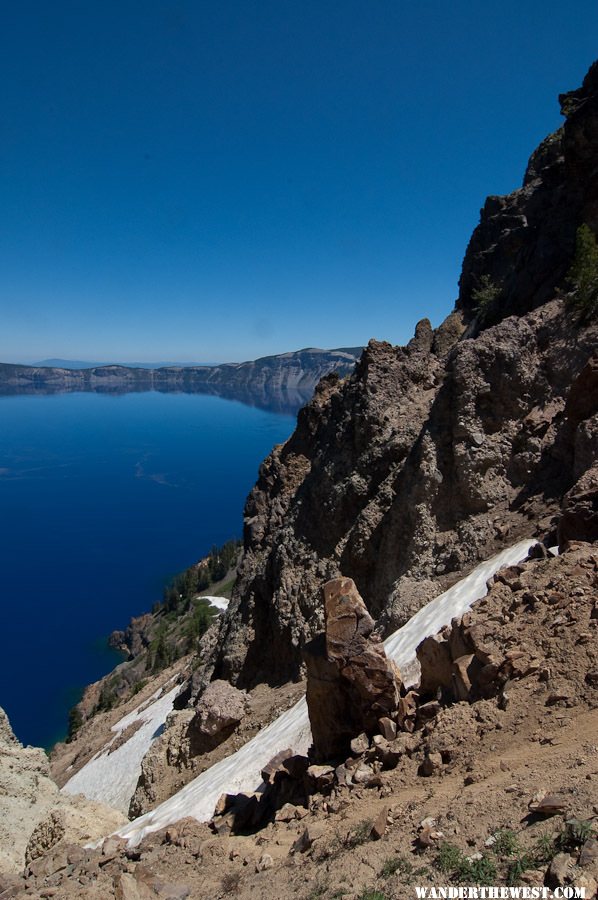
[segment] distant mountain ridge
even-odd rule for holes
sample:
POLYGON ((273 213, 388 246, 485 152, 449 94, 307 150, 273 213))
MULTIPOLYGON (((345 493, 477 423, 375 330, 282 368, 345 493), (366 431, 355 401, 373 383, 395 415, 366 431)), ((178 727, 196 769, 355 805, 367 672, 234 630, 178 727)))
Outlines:
POLYGON ((73 391, 86 391, 108 393, 121 393, 154 390, 164 392, 176 391, 215 394, 272 409, 293 412, 310 399, 317 384, 321 378, 334 372, 341 377, 352 373, 363 347, 329 349, 309 348, 239 363, 228 363, 211 366, 164 366, 156 369, 117 365, 109 365, 75 369, 65 367, 35 366, 0 363, 0 394, 43 393, 59 393, 73 391))
POLYGON ((178 367, 186 367, 210 365, 217 365, 213 363, 187 362, 160 361, 158 362, 137 362, 121 361, 115 362, 97 361, 75 360, 59 358, 50 358, 26 364, 35 367, 45 367, 69 369, 73 370, 103 367, 113 365, 119 365, 129 368, 137 368, 154 369, 173 366, 178 367))

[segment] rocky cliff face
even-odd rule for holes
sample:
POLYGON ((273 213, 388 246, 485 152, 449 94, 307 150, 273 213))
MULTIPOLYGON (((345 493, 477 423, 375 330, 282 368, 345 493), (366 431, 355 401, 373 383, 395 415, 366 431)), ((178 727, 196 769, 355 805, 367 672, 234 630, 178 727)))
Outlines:
POLYGON ((424 319, 406 348, 371 341, 352 376, 342 381, 334 375, 322 380, 311 403, 300 412, 296 433, 264 462, 245 509, 245 552, 229 614, 223 618, 220 646, 211 663, 213 674, 246 686, 258 680, 281 681, 299 675, 304 644, 322 628, 320 585, 339 574, 353 578, 372 615, 386 628, 397 627, 460 572, 520 536, 536 534, 556 542, 555 518, 563 506, 586 509, 584 522, 595 513, 596 467, 598 459, 598 390, 595 361, 598 331, 597 322, 582 322, 557 296, 572 260, 575 232, 581 223, 598 224, 598 67, 593 65, 580 90, 560 98, 568 117, 564 128, 546 140, 531 158, 523 188, 506 198, 489 198, 466 253, 456 311, 435 332, 424 319), (498 290, 489 321, 476 314, 474 291, 485 275, 498 290))
MULTIPOLYGON (((231 793, 222 794, 210 825, 188 817, 169 822, 129 848, 114 835, 99 850, 85 850, 59 841, 29 863, 22 877, 0 875, 0 896, 13 898, 54 897, 64 900, 143 900, 227 897, 273 900, 340 893, 353 897, 377 896, 413 900, 415 879, 427 888, 443 883, 484 883, 584 888, 586 898, 595 897, 598 883, 598 843, 595 824, 598 669, 596 659, 598 554, 589 543, 572 543, 560 557, 534 558, 495 573, 486 597, 435 637, 436 650, 445 647, 469 696, 456 703, 443 691, 437 701, 415 696, 416 713, 411 732, 394 735, 391 718, 379 720, 380 734, 357 736, 340 765, 310 765, 310 760, 287 749, 280 752, 263 767, 264 791, 238 794, 234 788, 237 771, 231 773, 231 793)), ((419 654, 428 689, 443 688, 444 676, 440 657, 419 654)))
POLYGON ((559 96, 561 111, 567 117, 564 126, 545 140, 531 156, 521 188, 504 197, 489 196, 481 213, 480 222, 473 234, 466 252, 460 283, 458 307, 471 317, 476 303, 473 294, 485 275, 500 289, 500 315, 521 314, 551 299, 567 273, 573 252, 577 227, 585 221, 595 232, 598 225, 598 184, 596 174, 596 150, 598 143, 598 61, 590 69, 580 89, 559 96))

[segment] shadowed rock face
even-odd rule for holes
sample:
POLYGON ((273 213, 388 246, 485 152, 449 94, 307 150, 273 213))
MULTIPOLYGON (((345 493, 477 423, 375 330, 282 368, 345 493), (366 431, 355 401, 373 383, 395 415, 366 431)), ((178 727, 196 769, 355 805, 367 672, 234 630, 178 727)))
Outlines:
POLYGON ((262 679, 274 683, 298 676, 304 645, 324 627, 320 584, 342 574, 353 579, 372 617, 381 619, 380 629, 393 630, 465 570, 522 536, 548 535, 556 541, 555 524, 564 497, 598 461, 598 397, 576 388, 584 403, 570 391, 597 350, 597 322, 581 322, 553 293, 571 263, 575 230, 584 219, 597 225, 595 199, 598 195, 598 114, 595 95, 598 70, 594 65, 572 104, 564 131, 551 138, 531 158, 522 192, 490 203, 467 251, 457 309, 435 332, 426 319, 419 323, 413 339, 405 348, 371 340, 352 376, 341 382, 332 375, 321 381, 311 402, 300 412, 295 434, 265 460, 245 508, 245 550, 229 613, 222 620, 219 644, 206 669, 206 676, 222 677, 244 686, 262 679), (506 272, 497 322, 482 329, 475 323, 471 291, 486 259, 491 277, 506 272), (529 224, 513 223, 513 203, 529 224))
POLYGON ((531 156, 521 188, 504 197, 489 196, 481 212, 480 222, 473 234, 466 252, 461 276, 458 306, 470 317, 477 302, 472 295, 484 275, 502 289, 499 316, 521 314, 551 299, 557 287, 561 285, 569 267, 574 249, 576 229, 584 221, 596 231, 598 227, 598 187, 596 173, 596 148, 598 144, 598 63, 593 63, 580 89, 560 96, 561 112, 567 117, 564 126, 545 140, 531 156))
POLYGON ((399 701, 400 675, 395 665, 387 658, 382 644, 377 636, 373 635, 374 623, 352 580, 347 578, 337 578, 324 585, 325 631, 306 646, 305 653, 307 676, 306 696, 316 758, 327 759, 348 753, 351 739, 364 732, 370 736, 379 731, 378 718, 393 715, 397 710, 399 701))

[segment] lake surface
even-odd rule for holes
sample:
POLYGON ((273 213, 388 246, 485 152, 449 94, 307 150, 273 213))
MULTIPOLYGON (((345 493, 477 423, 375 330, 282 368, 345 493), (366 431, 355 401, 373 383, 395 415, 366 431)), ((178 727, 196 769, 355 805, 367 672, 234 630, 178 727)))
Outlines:
POLYGON ((107 673, 121 657, 108 649, 105 641, 111 630, 124 627, 132 616, 150 609, 170 577, 199 559, 211 546, 242 535, 242 505, 257 476, 258 465, 275 444, 287 439, 294 427, 296 418, 214 396, 152 393, 113 395, 89 393, 0 397, 0 583, 2 650, 0 657, 0 705, 7 711, 16 734, 23 742, 47 747, 65 735, 68 711, 85 685, 107 673))

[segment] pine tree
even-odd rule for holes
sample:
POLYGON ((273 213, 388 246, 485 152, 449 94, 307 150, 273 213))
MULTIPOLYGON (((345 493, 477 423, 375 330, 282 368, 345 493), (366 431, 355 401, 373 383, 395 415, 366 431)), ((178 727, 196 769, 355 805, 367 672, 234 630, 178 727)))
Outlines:
POLYGON ((573 290, 569 300, 569 305, 579 310, 586 319, 598 313, 598 244, 591 228, 587 224, 583 224, 577 229, 575 257, 568 274, 567 279, 573 290))
POLYGON ((157 628, 156 639, 151 643, 152 659, 152 671, 155 673, 167 667, 171 661, 171 654, 166 639, 166 627, 162 624, 157 628))
POLYGON ((68 723, 68 731, 66 741, 68 743, 72 741, 76 733, 83 723, 83 717, 78 707, 79 706, 73 706, 69 712, 68 723))

